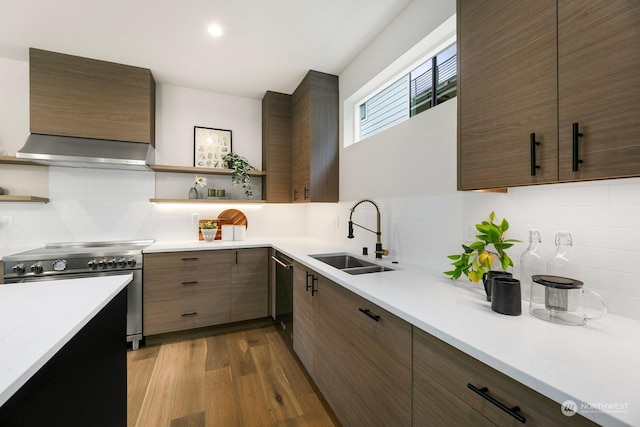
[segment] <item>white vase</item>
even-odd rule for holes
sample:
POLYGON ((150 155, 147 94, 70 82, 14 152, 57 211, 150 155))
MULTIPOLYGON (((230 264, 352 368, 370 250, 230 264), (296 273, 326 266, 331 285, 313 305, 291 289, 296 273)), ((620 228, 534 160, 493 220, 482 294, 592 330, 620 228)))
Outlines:
POLYGON ((217 228, 213 228, 215 229, 201 229, 202 234, 204 238, 204 240, 210 242, 210 241, 214 241, 217 233, 217 228))

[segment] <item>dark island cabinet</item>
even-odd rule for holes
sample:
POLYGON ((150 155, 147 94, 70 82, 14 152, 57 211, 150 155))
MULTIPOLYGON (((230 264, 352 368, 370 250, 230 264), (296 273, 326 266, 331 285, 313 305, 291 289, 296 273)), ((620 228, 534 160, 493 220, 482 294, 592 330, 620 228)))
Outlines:
POLYGON ((8 427, 59 426, 81 426, 110 427, 127 425, 127 353, 126 343, 122 338, 126 333, 126 311, 127 299, 125 288, 115 297, 82 328, 0 408, 0 426, 8 427))

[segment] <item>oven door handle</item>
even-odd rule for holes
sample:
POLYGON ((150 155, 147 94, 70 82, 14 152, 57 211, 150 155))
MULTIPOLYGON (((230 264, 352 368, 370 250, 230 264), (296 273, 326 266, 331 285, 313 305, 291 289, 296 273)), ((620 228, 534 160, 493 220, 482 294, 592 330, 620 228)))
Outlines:
POLYGON ((284 268, 288 270, 289 269, 294 265, 292 264, 288 264, 284 262, 275 256, 271 256, 271 259, 284 268))

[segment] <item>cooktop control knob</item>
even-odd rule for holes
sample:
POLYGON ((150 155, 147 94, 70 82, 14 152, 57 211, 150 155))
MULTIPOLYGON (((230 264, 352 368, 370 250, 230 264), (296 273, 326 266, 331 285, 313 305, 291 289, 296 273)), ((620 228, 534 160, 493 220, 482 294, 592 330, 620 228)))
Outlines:
POLYGON ((119 267, 122 267, 126 265, 126 261, 125 258, 122 258, 118 259, 117 263, 119 267))
POLYGON ((32 265, 31 266, 30 268, 33 273, 37 274, 41 274, 43 271, 43 267, 40 263, 36 263, 32 265))
POLYGON ((102 259, 98 260, 98 265, 100 268, 104 268, 106 265, 106 261, 105 259, 102 259))
POLYGON ((136 265, 136 261, 135 258, 132 257, 127 260, 127 264, 132 267, 136 265))
POLYGON ((113 268, 114 267, 117 265, 117 262, 115 258, 111 258, 113 259, 109 259, 107 263, 109 267, 113 268))
POLYGON ((56 271, 62 271, 66 270, 67 266, 67 261, 63 259, 58 259, 53 262, 53 269, 56 271))
POLYGON ((97 262, 94 258, 94 260, 90 260, 87 264, 90 269, 94 269, 97 268, 97 262))
POLYGON ((14 266, 13 266, 12 270, 16 273, 20 275, 26 274, 25 273, 25 269, 24 264, 18 264, 14 266))

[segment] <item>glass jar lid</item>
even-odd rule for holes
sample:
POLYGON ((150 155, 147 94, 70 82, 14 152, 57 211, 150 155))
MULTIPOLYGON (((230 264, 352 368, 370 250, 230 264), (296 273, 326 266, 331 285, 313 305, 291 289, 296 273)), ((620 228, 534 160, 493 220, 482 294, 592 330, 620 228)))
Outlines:
POLYGON ((577 289, 582 288, 583 282, 578 280, 564 277, 547 275, 532 275, 532 281, 539 284, 550 287, 560 289, 577 289))

